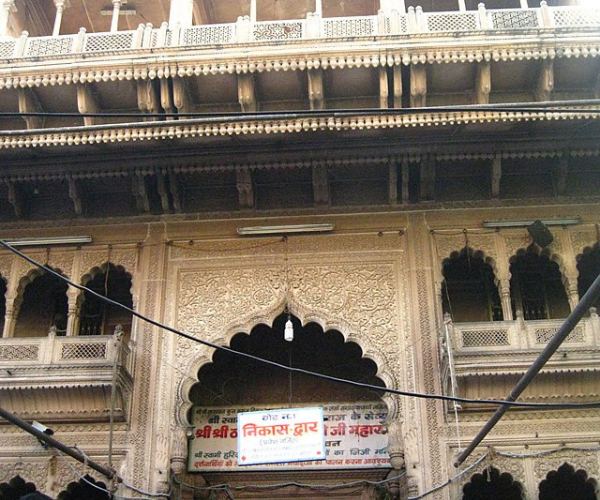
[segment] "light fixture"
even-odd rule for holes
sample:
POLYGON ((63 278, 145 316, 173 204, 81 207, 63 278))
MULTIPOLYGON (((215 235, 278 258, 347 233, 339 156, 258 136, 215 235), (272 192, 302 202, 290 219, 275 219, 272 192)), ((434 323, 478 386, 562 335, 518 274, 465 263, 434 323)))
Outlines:
POLYGON ((24 238, 20 238, 4 240, 7 244, 14 247, 33 246, 64 245, 62 244, 75 244, 92 243, 92 236, 58 236, 56 237, 24 238))
POLYGON ((284 335, 284 337, 285 341, 289 342, 293 341, 294 337, 294 333, 293 324, 291 320, 291 316, 289 315, 288 314, 288 319, 285 324, 284 335))
POLYGON ((268 235, 285 234, 310 233, 321 232, 330 232, 334 230, 334 225, 329 223, 321 223, 319 224, 306 224, 290 225, 268 226, 259 226, 241 227, 237 228, 238 235, 243 236, 268 235))
MULTIPOLYGON (((131 15, 135 15, 137 14, 135 6, 131 5, 122 5, 119 11, 119 15, 126 16, 131 15)), ((115 9, 111 6, 107 6, 102 8, 100 12, 102 16, 112 16, 115 9)))
POLYGON ((514 227, 526 227, 531 225, 538 220, 543 224, 547 226, 556 226, 573 225, 581 223, 581 217, 575 217, 553 218, 547 219, 533 219, 511 220, 489 220, 483 221, 483 227, 491 228, 514 227))

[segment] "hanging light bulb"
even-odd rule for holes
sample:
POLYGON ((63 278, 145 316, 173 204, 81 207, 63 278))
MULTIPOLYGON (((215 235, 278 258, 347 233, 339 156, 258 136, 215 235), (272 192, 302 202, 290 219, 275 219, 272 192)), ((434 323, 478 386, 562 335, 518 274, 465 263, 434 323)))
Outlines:
POLYGON ((294 331, 292 322, 290 316, 288 316, 288 319, 285 325, 284 333, 284 337, 285 341, 289 342, 293 341, 294 337, 294 331))

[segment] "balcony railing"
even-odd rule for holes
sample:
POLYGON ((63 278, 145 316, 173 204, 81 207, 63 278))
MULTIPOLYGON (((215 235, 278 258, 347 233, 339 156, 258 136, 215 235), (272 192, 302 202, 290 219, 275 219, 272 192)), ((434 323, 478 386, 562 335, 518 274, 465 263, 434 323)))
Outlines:
POLYGON ((129 347, 123 344, 119 345, 115 340, 115 336, 108 335, 94 336, 80 336, 60 337, 51 332, 47 337, 17 338, 0 338, 0 368, 11 369, 33 365, 37 367, 41 365, 48 366, 72 367, 103 366, 111 368, 116 361, 127 373, 132 374, 132 364, 133 359, 129 347))
MULTIPOLYGON (((452 323, 448 324, 450 340, 454 355, 466 355, 477 353, 495 351, 505 353, 512 351, 533 351, 542 350, 561 325, 564 320, 546 320, 524 321, 521 317, 514 321, 505 321, 466 323, 452 323)), ((593 308, 591 316, 580 321, 564 341, 563 348, 600 348, 600 319, 593 308)))
POLYGON ((140 25, 137 30, 112 33, 88 33, 82 28, 78 34, 52 37, 29 37, 25 31, 18 40, 0 40, 0 59, 31 58, 48 58, 78 54, 94 55, 119 51, 173 47, 202 48, 240 43, 261 43, 317 39, 324 40, 347 38, 419 34, 449 35, 475 33, 489 33, 511 30, 536 30, 540 29, 600 27, 600 8, 564 7, 548 7, 545 1, 539 8, 523 9, 486 10, 482 3, 477 11, 424 13, 420 7, 408 9, 408 13, 382 12, 375 16, 363 16, 340 18, 321 18, 318 14, 309 13, 306 19, 252 23, 248 17, 239 17, 237 23, 168 28, 167 23, 156 29, 149 25, 140 25))

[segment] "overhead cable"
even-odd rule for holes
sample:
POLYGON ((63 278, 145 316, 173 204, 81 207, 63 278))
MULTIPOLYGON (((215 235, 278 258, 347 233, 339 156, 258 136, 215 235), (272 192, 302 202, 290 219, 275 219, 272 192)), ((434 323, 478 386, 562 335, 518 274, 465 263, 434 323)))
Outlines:
POLYGON ((127 306, 100 294, 82 285, 76 283, 51 268, 41 264, 12 246, 5 241, 0 239, 0 245, 22 258, 31 264, 57 277, 76 289, 86 292, 101 300, 120 308, 147 323, 191 341, 218 350, 284 370, 302 374, 321 379, 376 391, 389 393, 407 397, 463 403, 495 405, 505 405, 528 408, 559 409, 585 409, 600 408, 600 401, 580 403, 543 403, 497 400, 486 400, 458 397, 436 394, 429 394, 398 390, 367 383, 345 379, 279 363, 274 361, 213 343, 159 322, 142 314, 127 306))

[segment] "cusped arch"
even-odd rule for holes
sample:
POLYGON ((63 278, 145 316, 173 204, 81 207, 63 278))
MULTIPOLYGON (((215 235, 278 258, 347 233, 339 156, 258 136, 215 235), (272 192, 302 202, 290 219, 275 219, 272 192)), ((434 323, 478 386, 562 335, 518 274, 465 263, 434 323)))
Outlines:
POLYGON ((474 474, 469 482, 464 485, 461 500, 523 500, 523 488, 521 484, 513 479, 512 475, 506 472, 502 473, 495 467, 488 467, 483 472, 474 474))
MULTIPOLYGON (((376 349, 370 340, 352 333, 355 329, 346 321, 326 321, 319 315, 298 304, 282 302, 272 308, 249 318, 244 323, 233 323, 226 328, 223 335, 212 342, 216 345, 225 346, 231 345, 233 337, 241 333, 249 335, 256 326, 262 325, 271 326, 277 317, 286 311, 298 319, 303 327, 311 323, 315 323, 322 329, 323 333, 332 330, 340 332, 346 343, 351 342, 357 345, 362 351, 362 357, 375 363, 377 370, 375 376, 385 384, 385 388, 397 389, 397 381, 385 356, 376 349)), ((212 356, 213 348, 204 345, 188 362, 183 372, 187 376, 181 377, 178 387, 178 393, 181 404, 177 405, 175 419, 180 425, 185 427, 192 424, 187 419, 193 404, 190 398, 190 392, 193 386, 199 381, 198 374, 202 367, 213 362, 212 356)), ((388 421, 397 418, 400 413, 397 399, 387 391, 382 399, 388 407, 388 421)))
POLYGON ((598 483, 594 478, 590 478, 585 470, 581 469, 576 470, 574 466, 566 462, 557 469, 549 472, 539 485, 539 500, 570 500, 574 498, 578 500, 597 500, 598 494, 598 483))
POLYGON ((524 257, 528 254, 532 254, 541 257, 547 258, 550 262, 554 262, 558 267, 563 281, 565 280, 568 273, 566 267, 567 264, 565 259, 561 253, 550 247, 541 247, 535 243, 532 243, 527 246, 521 247, 515 250, 513 254, 508 256, 509 261, 509 265, 513 264, 516 259, 520 257, 524 257))
MULTIPOLYGON (((29 269, 26 274, 21 277, 18 282, 16 292, 15 305, 18 306, 22 303, 23 295, 27 286, 33 282, 37 278, 47 273, 45 270, 36 266, 29 269)), ((48 266, 48 268, 62 276, 68 279, 68 275, 64 273, 61 269, 48 266)))

